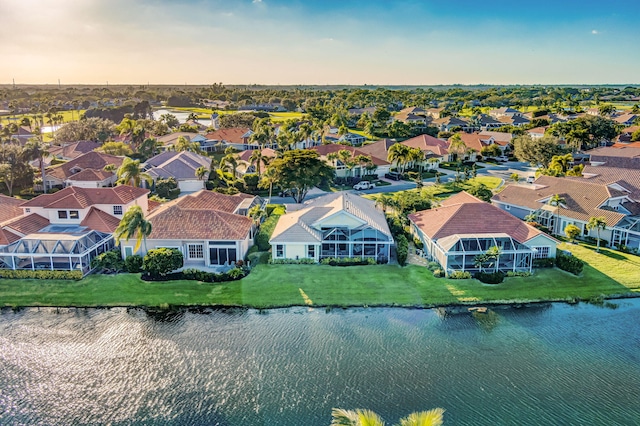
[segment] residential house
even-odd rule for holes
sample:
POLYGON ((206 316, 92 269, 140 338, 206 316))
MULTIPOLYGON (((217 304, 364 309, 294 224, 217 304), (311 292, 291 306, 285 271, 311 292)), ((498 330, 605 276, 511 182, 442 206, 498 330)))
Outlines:
POLYGON ((473 126, 468 122, 460 118, 448 116, 449 117, 445 117, 433 120, 430 125, 435 127, 439 129, 439 131, 452 131, 452 129, 459 127, 465 132, 469 132, 473 130, 473 126))
POLYGON ((542 138, 545 134, 545 133, 548 128, 548 126, 541 126, 543 127, 538 127, 527 130, 526 131, 527 134, 533 139, 538 139, 542 138))
POLYGON ((14 139, 18 141, 21 145, 25 145, 27 141, 31 138, 35 136, 29 127, 22 126, 18 126, 17 133, 12 134, 10 135, 10 139, 14 139))
MULTIPOLYGON (((403 112, 404 110, 396 114, 393 118, 394 120, 402 122, 402 123, 414 126, 418 128, 425 129, 430 121, 432 119, 427 119, 427 117, 423 115, 418 115, 411 112, 403 112)), ((414 107, 409 109, 415 109, 414 107)))
POLYGON ((505 152, 511 143, 513 138, 513 134, 506 132, 488 131, 484 131, 479 133, 481 138, 491 138, 492 143, 498 144, 504 152, 505 152))
POLYGON ((534 258, 555 257, 557 241, 551 237, 495 206, 484 202, 464 191, 443 201, 439 207, 414 213, 408 216, 412 234, 423 243, 425 255, 431 260, 438 262, 447 274, 456 271, 477 272, 479 268, 475 261, 476 256, 487 252, 491 248, 496 246, 499 250, 498 257, 489 268, 491 272, 496 271, 531 271, 534 258))
POLYGON ((633 190, 633 185, 621 179, 608 184, 600 183, 595 180, 572 178, 560 178, 548 176, 539 176, 532 185, 508 185, 504 190, 493 196, 492 201, 496 206, 520 218, 533 214, 536 221, 557 234, 563 234, 567 225, 572 224, 581 229, 581 235, 595 238, 598 231, 586 229, 591 217, 604 217, 607 224, 606 230, 600 232, 601 238, 612 245, 622 244, 632 248, 640 248, 640 204, 632 198, 637 196, 637 188, 633 190), (558 195, 561 200, 558 206, 552 204, 553 195, 558 195))
POLYGON ((24 203, 24 200, 0 194, 0 246, 5 246, 19 239, 20 237, 13 233, 2 228, 2 224, 12 220, 23 215, 23 211, 19 206, 24 203))
POLYGON ((481 130, 485 131, 498 128, 504 126, 504 124, 493 117, 489 115, 481 114, 478 118, 476 124, 481 130))
POLYGON ((147 160, 143 165, 144 170, 151 176, 154 181, 161 178, 164 179, 173 178, 177 181, 180 192, 194 192, 205 188, 205 184, 211 167, 211 158, 188 151, 165 151, 147 160), (201 179, 196 176, 196 169, 203 167, 208 171, 201 179))
POLYGON ((254 221, 248 217, 248 212, 253 206, 262 204, 262 200, 258 197, 246 194, 227 195, 211 191, 202 190, 164 204, 152 211, 147 217, 152 226, 152 231, 138 253, 134 253, 135 241, 121 241, 122 254, 125 258, 133 254, 145 255, 148 250, 164 247, 177 249, 184 254, 184 267, 206 268, 232 265, 239 260, 244 259, 253 242, 255 227, 254 221))
POLYGON ((509 125, 519 127, 527 125, 530 123, 530 120, 526 118, 521 115, 515 115, 511 116, 501 116, 496 119, 505 125, 509 125))
POLYGON ((316 151, 322 160, 334 167, 336 171, 336 176, 341 177, 360 177, 369 174, 375 174, 380 177, 389 172, 390 164, 386 158, 380 158, 372 155, 360 149, 349 145, 333 144, 326 144, 311 148, 316 151), (344 164, 340 159, 334 160, 329 160, 329 155, 343 150, 351 152, 352 158, 363 155, 371 158, 371 163, 376 166, 375 170, 368 170, 365 164, 356 164, 350 169, 348 164, 344 164))
POLYGON ((81 141, 73 143, 64 143, 60 146, 52 145, 49 148, 49 157, 67 161, 75 159, 80 156, 95 150, 101 147, 100 143, 92 141, 81 141))
POLYGON ((47 189, 56 187, 60 188, 70 186, 89 188, 100 188, 114 185, 117 179, 115 171, 107 171, 103 169, 110 164, 116 169, 122 164, 124 157, 111 155, 96 151, 90 151, 64 163, 46 168, 45 173, 45 182, 47 189))
MULTIPOLYGON (((492 136, 483 136, 478 133, 457 133, 467 148, 466 152, 462 154, 464 161, 477 161, 478 156, 480 155, 483 148, 495 143, 495 141, 492 136)), ((453 136, 449 139, 449 143, 451 143, 453 136)), ((504 149, 502 145, 500 149, 504 149)))
POLYGON ((326 127, 324 135, 325 142, 338 143, 348 143, 354 146, 358 146, 365 142, 366 138, 361 135, 348 132, 342 135, 339 135, 339 129, 334 127, 326 127))
POLYGON ((592 165, 604 165, 630 169, 640 169, 640 148, 632 146, 623 146, 619 147, 601 147, 587 151, 590 157, 589 160, 592 165))
POLYGON ((390 251, 394 241, 383 213, 375 208, 375 202, 351 193, 342 192, 325 195, 309 201, 300 209, 286 214, 280 217, 270 240, 273 259, 312 259, 318 262, 324 258, 374 258, 381 263, 388 263, 390 256, 390 251))
POLYGON ((490 115, 495 118, 498 119, 502 117, 517 117, 517 116, 521 117, 524 115, 521 111, 514 109, 510 107, 501 107, 503 108, 494 109, 489 111, 489 115, 490 115))
POLYGON ((425 111, 425 114, 433 119, 438 119, 443 118, 442 113, 444 112, 444 108, 430 108, 425 111))
POLYGON ((426 134, 422 134, 404 141, 400 143, 411 148, 416 148, 421 150, 424 154, 427 161, 433 158, 437 159, 436 163, 430 162, 435 166, 441 162, 451 161, 451 157, 448 150, 449 144, 446 140, 436 138, 426 134))
MULTIPOLYGON (((251 161, 251 157, 256 150, 246 150, 237 154, 236 156, 238 160, 238 165, 236 169, 236 173, 240 175, 244 175, 250 173, 257 173, 257 168, 255 163, 251 161)), ((265 160, 261 160, 260 169, 263 173, 266 169, 270 160, 277 157, 277 152, 270 148, 263 148, 261 151, 261 155, 267 159, 265 160)))
POLYGON ((206 144, 209 151, 223 151, 228 147, 232 147, 240 151, 259 148, 258 144, 250 142, 249 139, 253 133, 251 129, 247 128, 221 128, 204 136, 207 140, 206 144))
POLYGON ((612 117, 612 119, 617 123, 628 127, 634 125, 640 119, 640 115, 635 114, 631 113, 625 113, 612 117))
POLYGON ((212 152, 214 149, 213 145, 207 143, 207 137, 197 133, 185 132, 177 132, 173 133, 170 133, 166 135, 160 136, 155 139, 162 144, 164 150, 170 150, 174 149, 177 142, 180 137, 184 137, 186 139, 191 143, 197 143, 200 145, 200 149, 207 152, 212 152))
MULTIPOLYGON (((391 146, 399 142, 393 139, 386 138, 381 140, 373 142, 369 142, 364 144, 357 149, 365 155, 366 155, 380 159, 386 161, 388 157, 388 151, 391 146)), ((383 174, 388 172, 388 170, 383 173, 383 174)))
POLYGON ((0 246, 0 268, 39 270, 80 270, 85 274, 91 271, 91 260, 97 255, 114 247, 113 233, 125 211, 133 205, 139 205, 145 212, 150 207, 147 198, 149 190, 122 185, 114 188, 94 188, 68 187, 53 194, 44 194, 20 204, 23 214, 0 225, 5 236, 9 234, 10 238, 7 245, 0 246))
POLYGON ((620 133, 615 140, 616 143, 623 143, 625 144, 633 142, 631 141, 633 133, 640 131, 640 125, 636 126, 632 126, 624 128, 620 133))

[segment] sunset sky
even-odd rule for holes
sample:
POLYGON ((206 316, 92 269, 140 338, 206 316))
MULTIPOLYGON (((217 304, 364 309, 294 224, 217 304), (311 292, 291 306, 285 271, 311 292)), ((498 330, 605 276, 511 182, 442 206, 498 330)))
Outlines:
POLYGON ((134 84, 209 84, 215 82, 230 84, 368 84, 374 85, 463 84, 567 84, 640 83, 640 0, 588 1, 569 0, 509 1, 496 0, 474 1, 368 1, 196 0, 0 0, 0 84, 15 83, 61 83, 134 84))

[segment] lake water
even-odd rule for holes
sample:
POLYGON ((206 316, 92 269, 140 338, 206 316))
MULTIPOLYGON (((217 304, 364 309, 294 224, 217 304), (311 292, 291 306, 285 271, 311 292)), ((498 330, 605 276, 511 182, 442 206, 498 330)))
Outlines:
POLYGON ((640 299, 616 301, 617 309, 583 305, 550 304, 524 308, 496 309, 486 314, 446 313, 442 310, 382 309, 315 309, 184 311, 156 314, 139 309, 26 309, 15 312, 5 309, 0 314, 0 425, 26 424, 199 425, 329 425, 331 407, 372 408, 391 424, 411 411, 445 407, 445 425, 628 425, 640 423, 640 299))

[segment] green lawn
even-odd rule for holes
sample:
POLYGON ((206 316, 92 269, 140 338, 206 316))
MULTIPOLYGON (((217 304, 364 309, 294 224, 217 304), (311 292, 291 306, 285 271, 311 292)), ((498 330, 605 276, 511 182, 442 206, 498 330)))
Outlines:
POLYGON ((137 274, 103 275, 91 275, 80 281, 14 280, 0 280, 0 306, 137 306, 204 305, 242 306, 265 308, 311 304, 315 306, 431 306, 466 303, 505 302, 514 303, 536 301, 588 299, 601 296, 640 294, 640 258, 604 249, 598 254, 592 246, 563 244, 561 248, 569 250, 576 256, 588 262, 581 276, 577 277, 557 269, 540 270, 532 277, 508 278, 500 285, 485 285, 475 280, 455 280, 434 278, 428 269, 417 266, 402 267, 390 265, 335 267, 320 265, 258 265, 248 277, 236 282, 213 284, 191 281, 143 282, 137 274))

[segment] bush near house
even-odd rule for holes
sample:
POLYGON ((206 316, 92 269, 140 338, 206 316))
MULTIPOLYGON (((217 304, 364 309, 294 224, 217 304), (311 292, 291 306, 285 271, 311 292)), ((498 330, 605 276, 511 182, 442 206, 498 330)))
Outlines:
POLYGON ((285 214, 284 206, 280 205, 267 205, 266 210, 268 217, 262 224, 258 233, 255 238, 255 242, 260 251, 268 251, 271 247, 269 240, 281 215, 285 214))
POLYGON ((583 270, 584 262, 576 257, 572 256, 568 256, 560 253, 557 254, 556 261, 556 266, 561 269, 565 271, 569 272, 575 275, 579 275, 583 270))
POLYGON ((450 279, 471 279, 472 277, 471 273, 467 271, 454 271, 447 277, 450 279))
POLYGON ((127 272, 132 273, 140 273, 142 269, 143 261, 143 257, 139 255, 131 255, 126 258, 124 262, 125 268, 127 272))
POLYGON ((375 258, 368 257, 370 258, 326 258, 322 259, 320 263, 324 265, 337 266, 352 266, 371 265, 375 265, 377 262, 375 258))
POLYGON ((150 249, 145 256, 144 255, 142 268, 145 273, 153 277, 165 276, 170 272, 175 270, 183 266, 183 255, 179 250, 167 248, 150 249))
POLYGON ((406 263, 408 252, 408 241, 405 235, 400 235, 396 237, 396 247, 397 257, 398 263, 403 267, 406 263))
POLYGON ((143 275, 141 279, 148 281, 164 281, 187 280, 194 280, 211 283, 228 282, 238 280, 248 275, 249 270, 242 267, 236 266, 228 271, 221 273, 216 273, 208 272, 192 268, 187 268, 180 272, 173 273, 169 273, 163 276, 157 276, 143 275))
POLYGON ((112 274, 121 272, 125 270, 125 264, 121 256, 121 253, 119 249, 114 249, 109 251, 102 253, 95 257, 91 262, 91 268, 95 270, 95 272, 105 274, 112 274))
POLYGON ((474 278, 475 278, 484 283, 489 284, 498 284, 504 282, 505 275, 502 271, 492 272, 493 273, 485 272, 478 272, 474 274, 474 278))
POLYGON ((72 271, 54 270, 55 271, 48 270, 16 270, 0 269, 0 278, 11 279, 27 279, 50 280, 80 280, 84 277, 82 271, 76 270, 72 271))
POLYGON ((536 268, 551 268, 555 266, 555 258, 536 258, 538 259, 533 259, 533 267, 536 268))

